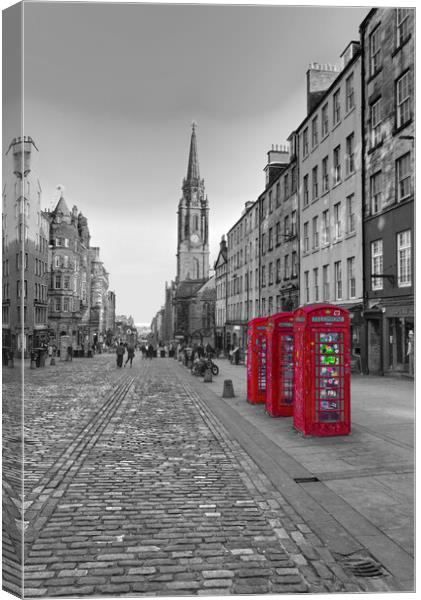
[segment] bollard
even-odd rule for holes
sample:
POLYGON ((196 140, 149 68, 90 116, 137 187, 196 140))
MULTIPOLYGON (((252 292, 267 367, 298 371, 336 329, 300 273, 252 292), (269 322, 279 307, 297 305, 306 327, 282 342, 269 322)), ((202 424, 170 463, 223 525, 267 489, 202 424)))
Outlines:
POLYGON ((211 369, 207 368, 205 371, 204 376, 204 382, 212 382, 212 373, 211 369))
POLYGON ((230 398, 235 397, 233 385, 232 380, 224 380, 224 384, 222 397, 225 398, 230 398))
POLYGON ((51 357, 50 364, 50 366, 55 366, 56 362, 55 364, 55 358, 53 357, 51 357))

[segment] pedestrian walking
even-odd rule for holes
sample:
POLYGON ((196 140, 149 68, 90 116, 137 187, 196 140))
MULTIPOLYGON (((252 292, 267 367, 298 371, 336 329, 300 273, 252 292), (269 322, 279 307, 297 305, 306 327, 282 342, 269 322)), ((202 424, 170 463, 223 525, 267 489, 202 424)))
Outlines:
POLYGON ((121 343, 117 346, 116 352, 117 360, 117 367, 121 368, 123 364, 123 359, 125 352, 125 348, 123 342, 119 342, 121 343))
POLYGON ((128 345, 127 350, 127 358, 125 363, 124 366, 125 367, 130 360, 130 367, 132 367, 132 362, 134 357, 135 351, 135 350, 134 346, 130 345, 128 345))
POLYGON ((149 343, 147 350, 147 356, 150 360, 151 359, 153 358, 154 350, 153 346, 150 344, 149 343))
POLYGON ((69 345, 67 349, 67 356, 69 361, 72 361, 73 357, 73 349, 72 345, 69 345))
POLYGON ((408 345, 407 352, 409 367, 409 375, 413 376, 414 374, 414 331, 410 330, 408 334, 408 345))

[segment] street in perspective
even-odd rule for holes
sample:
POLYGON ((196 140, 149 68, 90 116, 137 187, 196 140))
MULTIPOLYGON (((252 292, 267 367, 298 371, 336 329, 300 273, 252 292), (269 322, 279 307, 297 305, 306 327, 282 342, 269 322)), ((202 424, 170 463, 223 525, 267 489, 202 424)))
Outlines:
POLYGON ((4 10, 2 239, 3 585, 5 591, 24 598, 414 592, 415 330, 415 8, 385 7, 53 2, 25 0, 4 10))
MULTIPOLYGON (((414 418, 413 385, 408 381, 356 376, 353 380, 352 432, 348 437, 307 438, 296 433, 290 419, 270 419, 261 405, 252 405, 246 401, 245 366, 218 359, 219 374, 206 384, 175 358, 144 358, 136 351, 132 368, 117 368, 115 354, 98 354, 92 359, 76 359, 26 371, 25 426, 25 493, 22 516, 25 529, 25 596, 148 595, 235 594, 408 591, 413 589, 413 432, 414 418), (231 379, 235 397, 223 398, 224 379, 231 379)), ((12 488, 4 514, 7 536, 4 542, 5 569, 19 539, 18 496, 12 488)), ((13 448, 13 410, 19 406, 12 399, 8 419, 3 425, 6 459, 13 448)), ((19 376, 17 369, 4 370, 5 396, 12 395, 19 376)))

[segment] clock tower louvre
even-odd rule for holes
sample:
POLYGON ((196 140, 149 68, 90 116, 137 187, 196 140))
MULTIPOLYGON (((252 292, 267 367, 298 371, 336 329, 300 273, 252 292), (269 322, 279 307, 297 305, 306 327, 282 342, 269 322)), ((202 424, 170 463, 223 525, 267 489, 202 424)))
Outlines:
POLYGON ((209 277, 209 211, 208 200, 205 194, 204 180, 200 178, 196 133, 196 124, 193 122, 192 129, 187 174, 183 181, 182 188, 182 197, 179 202, 178 213, 177 258, 177 282, 190 281, 206 281, 209 277))

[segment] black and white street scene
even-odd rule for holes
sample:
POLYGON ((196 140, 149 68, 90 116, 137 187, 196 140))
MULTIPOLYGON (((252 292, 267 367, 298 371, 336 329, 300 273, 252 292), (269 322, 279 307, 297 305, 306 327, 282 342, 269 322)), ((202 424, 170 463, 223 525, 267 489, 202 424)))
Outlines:
POLYGON ((3 10, 2 398, 3 456, 3 591, 22 598, 53 598, 385 593, 415 592, 414 445, 415 397, 414 255, 415 235, 415 8, 404 6, 321 6, 47 2, 25 1, 3 10))

